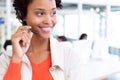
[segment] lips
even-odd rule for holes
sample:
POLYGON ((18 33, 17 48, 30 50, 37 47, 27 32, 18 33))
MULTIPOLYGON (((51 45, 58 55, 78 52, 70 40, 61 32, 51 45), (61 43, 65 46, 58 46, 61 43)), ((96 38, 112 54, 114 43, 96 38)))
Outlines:
POLYGON ((44 27, 46 28, 42 27, 40 29, 44 32, 48 33, 49 32, 51 31, 51 27, 44 27))

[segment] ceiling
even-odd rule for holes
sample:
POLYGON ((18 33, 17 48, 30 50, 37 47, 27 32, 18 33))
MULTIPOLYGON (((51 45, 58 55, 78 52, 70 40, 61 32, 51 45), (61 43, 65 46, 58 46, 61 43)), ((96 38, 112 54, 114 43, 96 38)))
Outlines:
MULTIPOLYGON (((100 4, 115 4, 120 5, 120 0, 62 0, 63 3, 82 3, 80 2, 85 3, 100 4)), ((0 0, 0 2, 6 2, 8 0, 0 0)), ((14 0, 12 0, 12 1, 13 1, 14 0)))
MULTIPOLYGON (((116 5, 120 6, 120 0, 62 0, 63 3, 71 3, 75 4, 73 3, 77 4, 81 3, 86 4, 90 4, 103 5, 116 5)), ((6 4, 4 3, 8 0, 0 0, 0 4, 6 4)), ((12 1, 14 0, 10 0, 12 1)))
POLYGON ((0 2, 5 2, 7 0, 0 0, 0 2))
POLYGON ((62 0, 63 3, 81 3, 88 4, 92 4, 105 5, 116 5, 120 6, 120 0, 62 0))

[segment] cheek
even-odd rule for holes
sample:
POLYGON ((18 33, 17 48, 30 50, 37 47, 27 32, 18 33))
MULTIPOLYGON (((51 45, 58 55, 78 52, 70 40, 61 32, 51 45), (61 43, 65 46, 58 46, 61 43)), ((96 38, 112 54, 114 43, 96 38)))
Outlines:
MULTIPOLYGON (((30 17, 30 16, 26 18, 27 25, 34 26, 38 25, 43 24, 44 20, 44 18, 38 18, 34 16, 35 17, 30 17)), ((55 26, 57 22, 57 18, 55 17, 53 17, 51 18, 52 22, 52 26, 54 27, 55 26)))
POLYGON ((53 20, 53 26, 55 26, 57 22, 57 18, 55 17, 53 20))
POLYGON ((42 22, 42 20, 37 18, 30 18, 26 20, 28 25, 34 26, 32 25, 37 25, 42 22))

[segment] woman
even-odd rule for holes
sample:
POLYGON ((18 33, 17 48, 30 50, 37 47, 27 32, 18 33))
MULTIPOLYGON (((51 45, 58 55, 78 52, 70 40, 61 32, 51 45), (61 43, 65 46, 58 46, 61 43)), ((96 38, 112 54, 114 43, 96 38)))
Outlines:
POLYGON ((59 42, 67 41, 67 38, 64 36, 58 36, 57 39, 59 42))
POLYGON ((87 40, 87 36, 89 36, 85 33, 81 34, 81 35, 79 39, 80 40, 87 40))
POLYGON ((79 70, 79 63, 78 65, 79 60, 70 50, 70 49, 62 47, 58 42, 51 37, 50 36, 51 31, 54 27, 57 21, 56 18, 56 12, 57 8, 61 8, 61 0, 14 0, 13 5, 15 8, 17 17, 23 25, 24 26, 19 27, 17 31, 12 36, 12 49, 11 53, 10 51, 0 56, 0 80, 79 80, 77 74, 76 74, 79 70))

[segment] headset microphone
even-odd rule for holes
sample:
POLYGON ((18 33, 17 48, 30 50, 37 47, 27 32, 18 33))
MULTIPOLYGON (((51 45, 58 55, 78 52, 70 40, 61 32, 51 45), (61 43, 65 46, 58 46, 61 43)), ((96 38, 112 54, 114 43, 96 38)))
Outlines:
POLYGON ((31 30, 34 34, 38 34, 39 33, 35 30, 31 29, 31 30))

